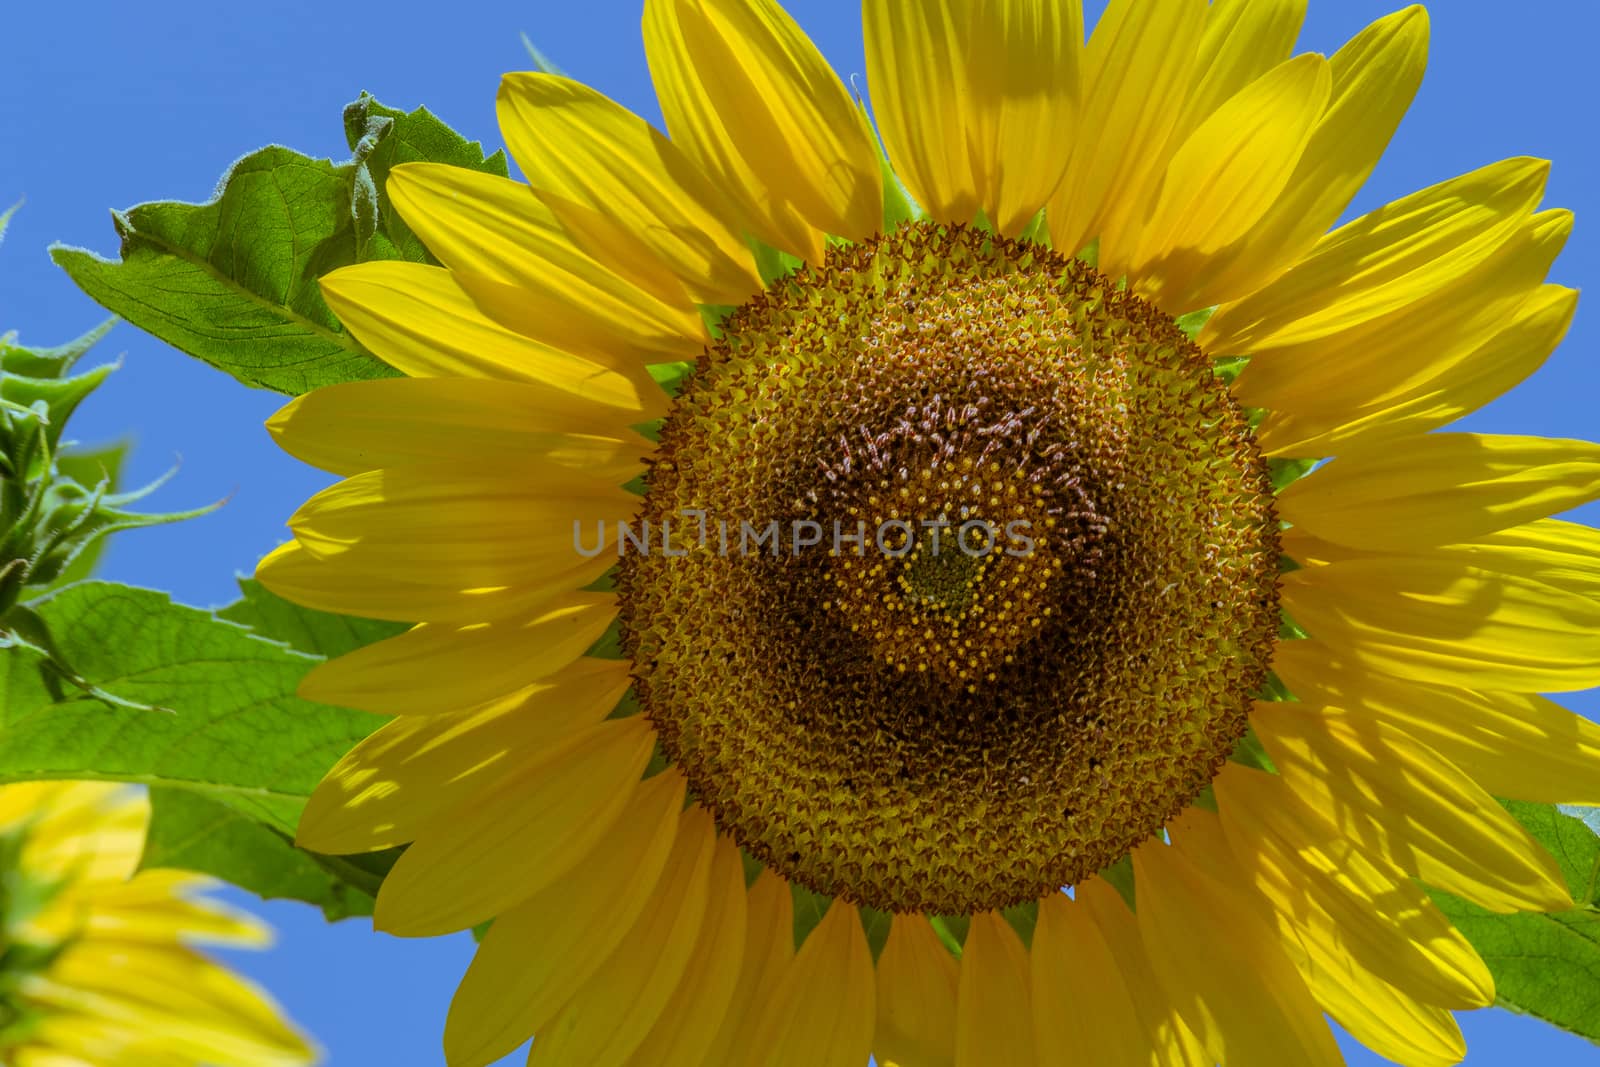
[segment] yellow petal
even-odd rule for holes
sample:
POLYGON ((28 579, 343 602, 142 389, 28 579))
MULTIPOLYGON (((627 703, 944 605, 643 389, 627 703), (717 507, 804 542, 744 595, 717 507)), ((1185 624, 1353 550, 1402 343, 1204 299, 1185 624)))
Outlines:
POLYGON ((1172 847, 1153 841, 1132 852, 1138 895, 1137 924, 1158 979, 1212 1057, 1230 1067, 1281 1067, 1285 1064, 1338 1067, 1343 1061, 1320 1011, 1253 902, 1223 888, 1172 847))
POLYGON ((1600 531, 1588 526, 1552 519, 1543 519, 1480 537, 1469 543, 1442 547, 1430 553, 1498 573, 1520 575, 1590 598, 1600 598, 1600 531))
POLYGON ((1215 1060, 1209 1056, 1193 1032, 1180 1016, 1153 971, 1133 915, 1116 889, 1097 876, 1074 887, 1075 899, 1117 962, 1118 973, 1130 996, 1147 1038, 1152 1044, 1155 1058, 1142 1062, 1152 1067, 1215 1067, 1215 1060))
MULTIPOLYGON (((584 1064, 593 1067, 620 1067, 625 1064, 699 1067, 727 1008, 740 967, 746 918, 742 865, 737 847, 713 836, 709 870, 698 890, 691 889, 682 900, 663 900, 654 913, 647 913, 607 962, 575 992, 567 1006, 536 1036, 528 1062, 530 1066, 584 1064)), ((709 814, 692 810, 685 820, 710 822, 709 814)))
POLYGON ((1037 1060, 1041 1067, 1069 1067, 1076 1063, 1115 1065, 1148 1065, 1156 1053, 1124 979, 1124 970, 1087 908, 1062 894, 1054 894, 1041 901, 1031 946, 1033 1023, 1037 1060))
POLYGON ((466 623, 531 611, 561 593, 590 584, 602 576, 615 560, 596 559, 540 582, 520 587, 463 588, 448 575, 438 576, 418 571, 414 579, 331 567, 293 541, 274 550, 257 565, 256 578, 271 591, 298 604, 334 613, 404 622, 423 620, 466 623))
POLYGON ((432 463, 476 464, 486 458, 541 462, 587 471, 600 480, 622 485, 639 475, 652 444, 625 427, 649 418, 639 407, 630 413, 589 404, 561 394, 514 383, 466 379, 385 379, 329 385, 293 400, 267 422, 267 427, 284 450, 308 463, 337 474, 350 475, 385 467, 432 463))
POLYGON ((1600 497, 1600 444, 1547 438, 1452 433, 1427 435, 1395 443, 1392 447, 1341 457, 1289 486, 1278 495, 1279 517, 1326 541, 1355 548, 1400 552, 1464 541, 1585 504, 1600 497))
POLYGON ((1208 9, 1204 0, 1174 0, 1158 4, 1140 0, 1112 0, 1094 30, 1085 55, 1083 105, 1067 173, 1050 205, 1047 219, 1055 248, 1070 254, 1099 237, 1102 266, 1110 273, 1122 269, 1130 256, 1151 197, 1173 151, 1172 134, 1184 104, 1184 90, 1192 81, 1198 56, 1194 43, 1203 31, 1208 9))
MULTIPOLYGON (((718 837, 709 888, 710 896, 703 928, 680 981, 658 1013, 660 1017, 627 1062, 642 1067, 699 1067, 708 1062, 708 1055, 733 1006, 746 954, 747 896, 739 848, 728 839, 718 837)), ((585 1004, 584 1012, 599 1017, 592 1006, 585 1004)))
MULTIPOLYGON (((455 167, 418 163, 396 166, 387 185, 396 206, 484 313, 526 336, 625 372, 643 363, 694 359, 708 338, 703 318, 686 300, 664 301, 605 267, 577 245, 549 208, 524 184, 455 167)), ((671 276, 659 268, 655 288, 672 284, 671 276)))
POLYGON ((1276 673, 1300 701, 1318 709, 1341 708, 1346 716, 1377 721, 1430 748, 1460 768, 1492 796, 1549 804, 1600 804, 1600 726, 1536 694, 1441 688, 1349 669, 1314 641, 1282 642, 1273 664, 1276 673))
MULTIPOLYGON (((1416 94, 1426 65, 1429 33, 1428 15, 1420 5, 1414 5, 1369 25, 1331 58, 1332 88, 1329 103, 1282 195, 1242 240, 1210 257, 1206 272, 1194 278, 1187 293, 1174 289, 1165 297, 1170 304, 1192 309, 1217 305, 1251 293, 1300 260, 1337 221, 1374 168, 1416 94)), ((1214 16, 1222 4, 1212 4, 1214 16)))
POLYGON ((456 712, 517 692, 572 663, 604 634, 616 616, 616 598, 611 594, 576 592, 560 595, 526 619, 455 627, 424 623, 402 635, 367 646, 312 668, 299 687, 300 694, 310 700, 392 715, 427 715, 456 712))
POLYGON ((1080 1, 1002 0, 980 5, 969 0, 932 0, 914 5, 895 0, 866 0, 862 9, 874 110, 891 162, 913 196, 939 221, 967 224, 981 210, 999 232, 1013 236, 1023 231, 1060 185, 1066 161, 1061 146, 1073 136, 1083 29, 1080 1))
POLYGON ((750 1048, 765 1005, 772 996, 794 956, 793 899, 789 884, 769 869, 764 869, 748 891, 747 904, 748 925, 745 940, 745 950, 733 998, 724 1016, 719 1033, 705 1055, 704 1061, 708 1066, 736 1063, 745 1053, 733 1051, 750 1048))
POLYGON ((1494 981, 1479 955, 1410 876, 1379 854, 1364 852, 1323 815, 1309 808, 1283 778, 1230 763, 1214 782, 1222 826, 1240 871, 1274 908, 1282 932, 1316 917, 1315 936, 1335 940, 1339 953, 1380 979, 1434 1005, 1464 1009, 1486 1006, 1494 1001, 1494 981))
MULTIPOLYGON (((1546 284, 1509 306, 1494 305, 1500 316, 1457 346, 1411 348, 1411 353, 1426 354, 1427 366, 1385 396, 1374 396, 1370 390, 1362 404, 1327 413, 1271 412, 1257 430, 1257 441, 1267 455, 1283 457, 1321 457, 1356 448, 1367 450, 1447 425, 1502 396, 1537 371, 1566 336, 1577 310, 1578 291, 1546 284)), ((1245 395, 1261 380, 1247 370, 1237 383, 1236 396, 1253 407, 1245 395)), ((1346 381, 1369 380, 1367 367, 1342 364, 1346 381)), ((1295 388, 1296 398, 1310 398, 1314 390, 1295 388)), ((1251 366, 1266 370, 1266 363, 1251 366)))
POLYGON ((764 1057, 762 1067, 860 1067, 870 1054, 876 1013, 873 962, 857 908, 842 901, 835 901, 796 953, 764 1007, 751 1047, 764 1057))
POLYGON ((182 894, 213 887, 211 880, 180 871, 146 868, 128 882, 98 890, 83 928, 89 935, 126 942, 154 942, 172 945, 205 943, 260 948, 269 946, 273 939, 273 929, 251 914, 209 899, 186 899, 182 894))
POLYGON ((503 777, 539 766, 560 743, 607 718, 631 682, 626 663, 584 659, 524 691, 471 710, 428 717, 406 717, 384 724, 344 756, 313 792, 298 826, 298 844, 324 853, 343 854, 386 848, 409 841, 442 812, 459 807, 503 777))
POLYGON ((251 983, 185 948, 144 946, 134 949, 113 943, 81 941, 70 946, 43 975, 27 978, 23 995, 42 1004, 154 1030, 168 1049, 188 1056, 191 1062, 221 1063, 233 1067, 304 1064, 316 1058, 303 1037, 291 1028, 266 993, 251 983))
POLYGON ((1600 681, 1600 604, 1536 581, 1465 567, 1450 561, 1421 556, 1362 560, 1305 568, 1282 577, 1282 603, 1293 618, 1327 648, 1367 670, 1429 684, 1487 689, 1551 692, 1589 688, 1600 681))
POLYGON ((601 549, 637 508, 638 497, 577 472, 549 465, 484 465, 467 473, 452 465, 407 467, 359 474, 311 497, 289 520, 303 551, 320 565, 306 582, 295 566, 306 561, 270 556, 257 571, 264 584, 304 605, 351 614, 408 621, 479 621, 529 610, 553 596, 592 582, 613 560, 586 554, 585 529, 599 523, 602 531, 601 549), (432 596, 410 596, 416 588, 429 590, 432 596))
POLYGON ((737 305, 761 288, 753 258, 722 207, 723 195, 683 151, 637 116, 581 83, 547 74, 517 73, 503 77, 496 107, 509 150, 535 191, 586 252, 618 274, 672 306, 690 303, 737 305), (663 271, 676 281, 663 283, 663 271))
POLYGON ((873 1053, 879 1063, 893 1063, 900 1067, 952 1067, 955 1061, 957 1001, 959 966, 924 915, 905 914, 894 916, 887 941, 878 959, 876 989, 878 1016, 873 1042, 873 1053))
POLYGON ((443 1041, 449 1067, 486 1067, 512 1051, 547 1024, 570 998, 617 950, 646 909, 671 907, 675 899, 665 893, 683 892, 697 865, 708 865, 713 831, 698 814, 680 819, 685 784, 679 772, 670 769, 639 785, 608 841, 569 872, 497 918, 488 931, 451 1004, 443 1041))
POLYGON ((878 231, 882 215, 883 178, 874 138, 860 110, 811 41, 779 5, 771 0, 646 0, 644 23, 646 51, 671 140, 734 197, 761 240, 820 265, 828 233, 858 241, 878 231))
MULTIPOLYGON (((1204 871, 1234 892, 1247 895, 1259 890, 1271 904, 1283 952, 1296 967, 1313 999, 1331 1016, 1365 1044, 1410 1067, 1442 1067, 1459 1062, 1465 1051, 1465 1043, 1448 1010, 1422 1002, 1388 984, 1359 963, 1347 949, 1345 934, 1334 919, 1308 900, 1296 878, 1258 856, 1254 869, 1239 870, 1240 856, 1224 834, 1220 819, 1209 812, 1191 809, 1171 827, 1174 843, 1204 871)), ((1469 1006, 1480 1007, 1493 1002, 1493 989, 1469 1006)))
MULTIPOLYGON (((665 411, 664 396, 631 352, 618 359, 614 344, 608 352, 591 345, 579 355, 525 336, 486 316, 449 271, 418 264, 373 261, 334 271, 318 280, 324 296, 343 324, 382 359, 412 378, 461 377, 516 382, 543 392, 553 404, 566 397, 626 413, 638 411, 642 422, 665 411)), ((536 303, 531 293, 524 293, 525 302, 536 303)), ((678 349, 690 351, 687 340, 678 349)))
POLYGON ((1496 912, 1561 910, 1571 907, 1571 897, 1556 861, 1496 801, 1441 756, 1379 722, 1319 714, 1295 703, 1260 704, 1251 721, 1288 785, 1311 807, 1351 834, 1369 852, 1382 855, 1431 886, 1451 892, 1496 912))
POLYGON ((1197 278, 1209 269, 1209 257, 1237 242, 1252 237, 1254 225, 1283 191, 1327 103, 1331 82, 1327 61, 1318 55, 1303 55, 1280 65, 1230 98, 1180 146, 1167 167, 1159 196, 1145 223, 1127 271, 1138 291, 1176 315, 1194 308, 1174 303, 1174 299, 1187 300, 1197 278))
POLYGON ((978 1067, 1001 1062, 1011 1067, 1029 1067, 1036 1062, 1030 990, 1030 955, 1017 934, 997 911, 972 915, 961 959, 956 1008, 955 1062, 958 1067, 978 1067))
POLYGON ((1274 349, 1254 359, 1235 385, 1235 393, 1245 405, 1303 414, 1346 417, 1364 407, 1398 397, 1449 367, 1510 322, 1520 306, 1540 287, 1571 232, 1572 213, 1552 210, 1529 217, 1514 236, 1468 274, 1390 313, 1344 331, 1298 345, 1274 349))
POLYGON ((1218 110, 1226 101, 1289 58, 1306 14, 1307 0, 1216 0, 1210 5, 1199 44, 1192 85, 1186 95, 1185 107, 1175 126, 1175 135, 1181 142, 1218 110))
POLYGON ((1312 252, 1270 285, 1242 300, 1223 306, 1207 323, 1197 341, 1213 355, 1247 355, 1320 339, 1388 314, 1468 275, 1521 229, 1543 194, 1550 165, 1544 161, 1520 158, 1495 164, 1412 195, 1351 222, 1320 240, 1312 252))
POLYGON ((438 810, 385 878, 375 905, 375 927, 404 936, 429 936, 474 926, 521 902, 568 871, 603 840, 622 813, 654 749, 655 733, 643 715, 587 728, 553 744, 521 772, 491 783, 459 808, 438 810))

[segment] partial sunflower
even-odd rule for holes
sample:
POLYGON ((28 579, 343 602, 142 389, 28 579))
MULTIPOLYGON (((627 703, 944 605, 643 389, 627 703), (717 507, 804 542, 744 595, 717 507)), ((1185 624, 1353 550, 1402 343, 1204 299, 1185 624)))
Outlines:
POLYGON ((137 870, 151 813, 143 792, 113 783, 27 783, 0 787, 0 1062, 10 1067, 300 1067, 318 1058, 304 1038, 287 1023, 265 993, 203 956, 194 943, 260 947, 270 941, 270 930, 251 917, 194 895, 211 880, 177 870, 137 870))
POLYGON ((281 595, 326 610, 419 623, 413 631, 316 668, 303 687, 312 698, 397 715, 333 769, 305 812, 301 843, 334 854, 409 845, 377 898, 381 928, 426 936, 493 921, 451 1009, 444 1046, 453 1067, 486 1065, 533 1036, 531 1064, 838 1064, 1336 1064, 1326 1012, 1378 1052, 1413 1067, 1457 1062, 1465 1049, 1451 1012, 1493 1002, 1491 976, 1417 880, 1501 912, 1570 907, 1559 868, 1494 800, 1600 801, 1600 729, 1533 694, 1600 682, 1600 534, 1545 517, 1600 496, 1600 448, 1580 442, 1432 433, 1530 375, 1567 330, 1576 294, 1543 282, 1572 217, 1538 210, 1548 166, 1518 158, 1452 179, 1334 230, 1420 84, 1429 26, 1419 6, 1378 21, 1332 57, 1292 54, 1304 0, 1113 0, 1086 45, 1075 2, 865 0, 864 22, 875 127, 793 21, 769 0, 646 0, 644 36, 668 134, 581 84, 541 73, 505 77, 500 124, 527 184, 434 164, 397 167, 388 194, 443 266, 364 263, 325 278, 327 299, 353 334, 409 378, 328 387, 292 402, 269 425, 287 450, 346 479, 304 505, 259 576, 281 595))

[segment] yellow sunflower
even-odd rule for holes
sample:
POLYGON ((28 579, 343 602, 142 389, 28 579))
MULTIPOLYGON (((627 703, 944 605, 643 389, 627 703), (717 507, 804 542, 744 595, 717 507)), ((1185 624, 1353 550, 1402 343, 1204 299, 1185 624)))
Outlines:
POLYGON ((317 1057, 264 993, 193 949, 196 942, 259 947, 270 941, 270 931, 253 918, 193 895, 211 880, 177 870, 137 870, 150 814, 145 794, 113 783, 28 783, 0 787, 0 1064, 16 1067, 297 1067, 317 1057))
POLYGON ((444 1046, 452 1067, 486 1065, 534 1036, 530 1064, 992 1065, 1338 1063, 1326 1013, 1375 1050, 1411 1067, 1457 1062, 1465 1048, 1451 1013, 1492 1003, 1492 978, 1418 881, 1500 912, 1570 907, 1558 866, 1493 799, 1600 800, 1600 730, 1537 695, 1600 682, 1600 535, 1546 516, 1600 496, 1600 447, 1569 441, 1432 433, 1530 375, 1567 330, 1576 294, 1542 282, 1573 221, 1539 209, 1548 165, 1518 158, 1448 181, 1330 231, 1379 158, 1423 76, 1429 21, 1419 6, 1377 21, 1333 56, 1292 55, 1305 0, 1114 0, 1087 41, 1074 1, 864 0, 867 76, 875 122, 772 0, 646 0, 643 31, 667 135, 590 88, 551 74, 509 74, 498 97, 501 128, 527 183, 431 164, 398 167, 387 192, 443 267, 373 262, 332 273, 323 290, 346 327, 408 378, 328 387, 293 402, 270 422, 285 449, 346 479, 306 503, 259 575, 277 593, 324 610, 419 623, 414 630, 315 669, 307 696, 396 716, 333 769, 305 812, 300 841, 331 854, 409 845, 378 896, 377 923, 398 935, 435 935, 493 921, 451 1008, 444 1046))

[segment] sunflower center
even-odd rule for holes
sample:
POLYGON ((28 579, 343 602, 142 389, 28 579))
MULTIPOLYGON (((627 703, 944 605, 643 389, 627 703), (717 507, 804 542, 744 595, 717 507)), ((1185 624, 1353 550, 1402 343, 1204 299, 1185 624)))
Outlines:
POLYGON ((1277 624, 1277 526, 1269 481, 1247 423, 1203 355, 1162 313, 1077 261, 965 228, 917 225, 830 254, 824 267, 801 270, 735 312, 688 382, 665 426, 640 519, 703 530, 682 555, 628 553, 621 568, 624 631, 640 698, 667 751, 724 830, 761 861, 814 890, 885 910, 963 914, 1022 903, 1093 874, 1160 829, 1207 785, 1245 732, 1250 698, 1262 683, 1277 624))

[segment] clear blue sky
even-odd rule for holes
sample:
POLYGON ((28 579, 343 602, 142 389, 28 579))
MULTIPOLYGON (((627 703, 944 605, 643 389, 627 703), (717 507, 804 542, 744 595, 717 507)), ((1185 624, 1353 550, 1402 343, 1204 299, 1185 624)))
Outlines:
MULTIPOLYGON (((344 159, 340 108, 364 88, 393 106, 427 105, 464 132, 499 147, 492 100, 500 72, 527 67, 517 33, 524 30, 565 70, 656 119, 637 26, 642 0, 534 0, 528 3, 243 3, 38 1, 9 5, 0 27, 6 73, 0 79, 0 206, 28 197, 0 252, 0 329, 17 328, 26 342, 53 345, 98 322, 102 313, 48 262, 44 248, 57 240, 114 255, 117 246, 107 211, 152 199, 204 199, 231 160, 269 141, 344 159)), ((1600 7, 1583 0, 1437 0, 1429 77, 1393 148, 1356 204, 1358 212, 1501 157, 1530 153, 1556 161, 1548 203, 1577 209, 1580 224, 1553 278, 1579 288, 1600 279, 1600 150, 1594 137, 1598 94, 1592 43, 1600 28, 1600 7)), ((170 590, 192 604, 230 600, 233 576, 282 539, 282 521, 321 481, 275 449, 260 426, 279 398, 251 391, 124 325, 104 343, 103 356, 126 355, 127 366, 78 417, 77 436, 91 441, 131 433, 137 442, 134 477, 153 478, 182 454, 183 472, 156 500, 174 509, 233 495, 222 512, 190 524, 121 536, 108 556, 106 577, 170 590)), ((448 999, 472 949, 464 938, 399 942, 352 922, 329 928, 307 907, 280 903, 259 908, 281 930, 280 946, 268 955, 239 955, 237 965, 267 985, 323 1043, 335 1067, 433 1067, 448 999)), ((1600 314, 1586 306, 1564 347, 1528 386, 1469 421, 1473 430, 1595 438, 1600 314)), ((1465 1017, 1472 1066, 1600 1064, 1597 1048, 1528 1020, 1493 1011, 1465 1017)), ((846 75, 864 71, 856 5, 852 0, 793 0, 791 10, 846 75)), ((1331 52, 1366 22, 1404 4, 1399 0, 1313 0, 1301 49, 1331 52)), ((1381 1063, 1352 1046, 1351 1064, 1381 1063)), ((1575 704, 1593 716, 1598 703, 1586 694, 1575 704)), ((1600 524, 1600 508, 1579 515, 1600 524)))

